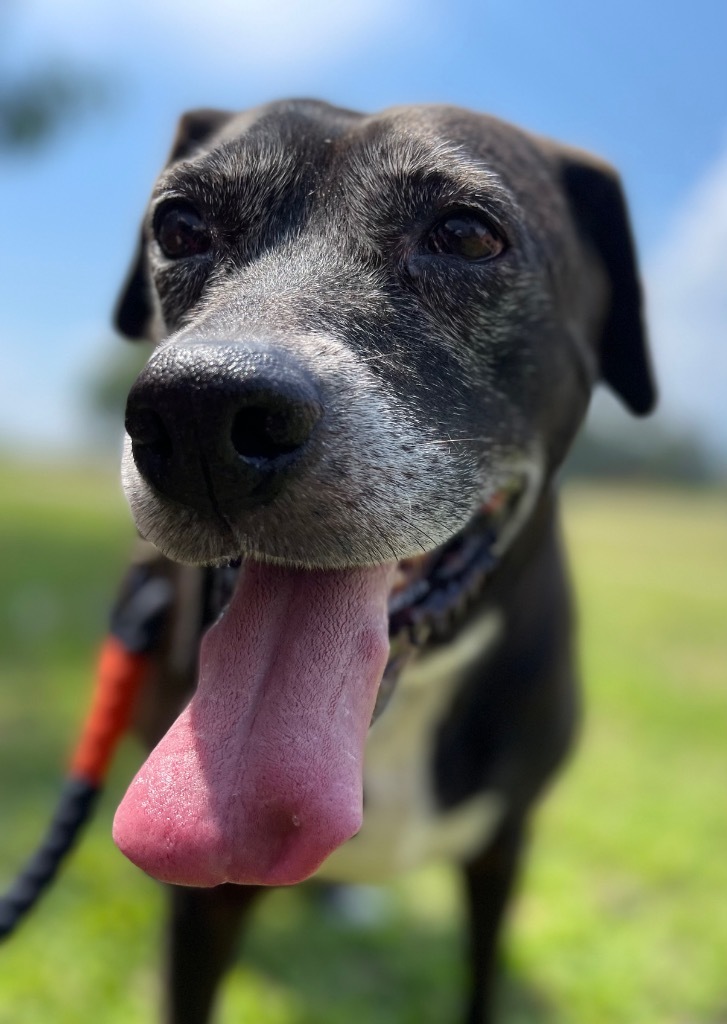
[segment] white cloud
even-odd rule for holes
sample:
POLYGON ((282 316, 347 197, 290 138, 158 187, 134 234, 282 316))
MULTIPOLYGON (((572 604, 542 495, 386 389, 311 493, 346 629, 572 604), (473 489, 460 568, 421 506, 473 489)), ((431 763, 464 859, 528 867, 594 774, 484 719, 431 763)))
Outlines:
POLYGON ((35 50, 40 46, 97 60, 113 52, 135 50, 150 54, 163 65, 176 65, 179 70, 196 71, 196 62, 264 75, 335 61, 362 46, 383 29, 400 23, 410 12, 411 0, 207 0, 202 3, 185 0, 135 0, 101 3, 96 0, 35 0, 23 9, 22 23, 17 26, 35 50))
POLYGON ((650 325, 665 412, 698 427, 713 449, 727 462, 727 153, 726 149, 693 188, 667 227, 662 242, 647 264, 646 277, 650 325))

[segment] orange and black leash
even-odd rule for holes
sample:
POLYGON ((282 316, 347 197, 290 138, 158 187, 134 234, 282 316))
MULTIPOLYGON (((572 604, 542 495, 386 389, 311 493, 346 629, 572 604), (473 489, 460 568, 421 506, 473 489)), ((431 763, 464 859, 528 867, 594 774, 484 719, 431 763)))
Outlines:
POLYGON ((8 889, 0 898, 0 942, 7 938, 36 903, 53 880, 84 826, 91 816, 104 782, 114 752, 129 725, 137 698, 147 674, 173 594, 171 582, 153 573, 147 565, 137 565, 132 568, 125 582, 123 592, 112 613, 110 631, 101 648, 91 706, 80 735, 52 818, 44 837, 8 889))

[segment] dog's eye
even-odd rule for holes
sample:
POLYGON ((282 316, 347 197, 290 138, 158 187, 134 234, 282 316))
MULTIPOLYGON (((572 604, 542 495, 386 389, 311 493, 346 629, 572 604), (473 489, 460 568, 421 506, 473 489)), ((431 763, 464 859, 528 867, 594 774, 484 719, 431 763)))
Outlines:
POLYGON ((154 233, 164 255, 171 259, 177 259, 202 254, 208 251, 212 244, 209 230, 201 217, 191 205, 176 203, 166 203, 159 210, 154 219, 154 233))
POLYGON ((501 254, 505 248, 505 241, 485 220, 476 214, 457 213, 449 215, 437 223, 427 236, 426 243, 429 251, 436 254, 454 255, 469 261, 482 261, 491 259, 501 254))

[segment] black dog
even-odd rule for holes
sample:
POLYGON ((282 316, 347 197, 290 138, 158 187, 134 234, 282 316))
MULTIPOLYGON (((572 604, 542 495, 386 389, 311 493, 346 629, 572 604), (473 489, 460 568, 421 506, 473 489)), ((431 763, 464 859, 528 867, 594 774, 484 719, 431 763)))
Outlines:
MULTIPOLYGON (((617 176, 603 163, 485 116, 447 107, 398 108, 370 117, 310 101, 280 102, 239 115, 204 110, 185 116, 144 222, 141 250, 117 313, 124 334, 159 342, 128 398, 123 480, 139 531, 171 561, 216 567, 244 560, 229 607, 201 644, 197 692, 132 783, 116 817, 115 840, 132 861, 175 887, 169 1022, 203 1024, 246 908, 261 886, 292 884, 306 877, 374 881, 434 857, 447 857, 465 871, 470 895, 474 986, 468 1021, 490 1021, 496 935, 516 871, 527 814, 571 742, 577 712, 568 590, 558 539, 553 479, 584 416, 594 383, 604 379, 636 414, 649 412, 654 399, 631 236, 617 176)), ((160 683, 148 737, 161 733, 180 694, 178 684, 171 697, 160 683)))

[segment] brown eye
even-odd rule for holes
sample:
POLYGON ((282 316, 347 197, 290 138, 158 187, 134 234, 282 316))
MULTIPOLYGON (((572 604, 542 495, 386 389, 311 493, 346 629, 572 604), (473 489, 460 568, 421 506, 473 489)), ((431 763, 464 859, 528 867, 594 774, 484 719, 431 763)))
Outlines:
POLYGON ((193 207, 185 204, 167 203, 160 208, 154 219, 154 233, 164 255, 171 259, 178 259, 203 254, 211 248, 211 237, 208 229, 202 218, 193 207))
POLYGON ((505 248, 505 243, 501 236, 484 220, 478 215, 463 213, 449 215, 438 223, 430 232, 427 238, 427 247, 431 253, 457 256, 469 261, 482 261, 491 259, 501 254, 505 248))

